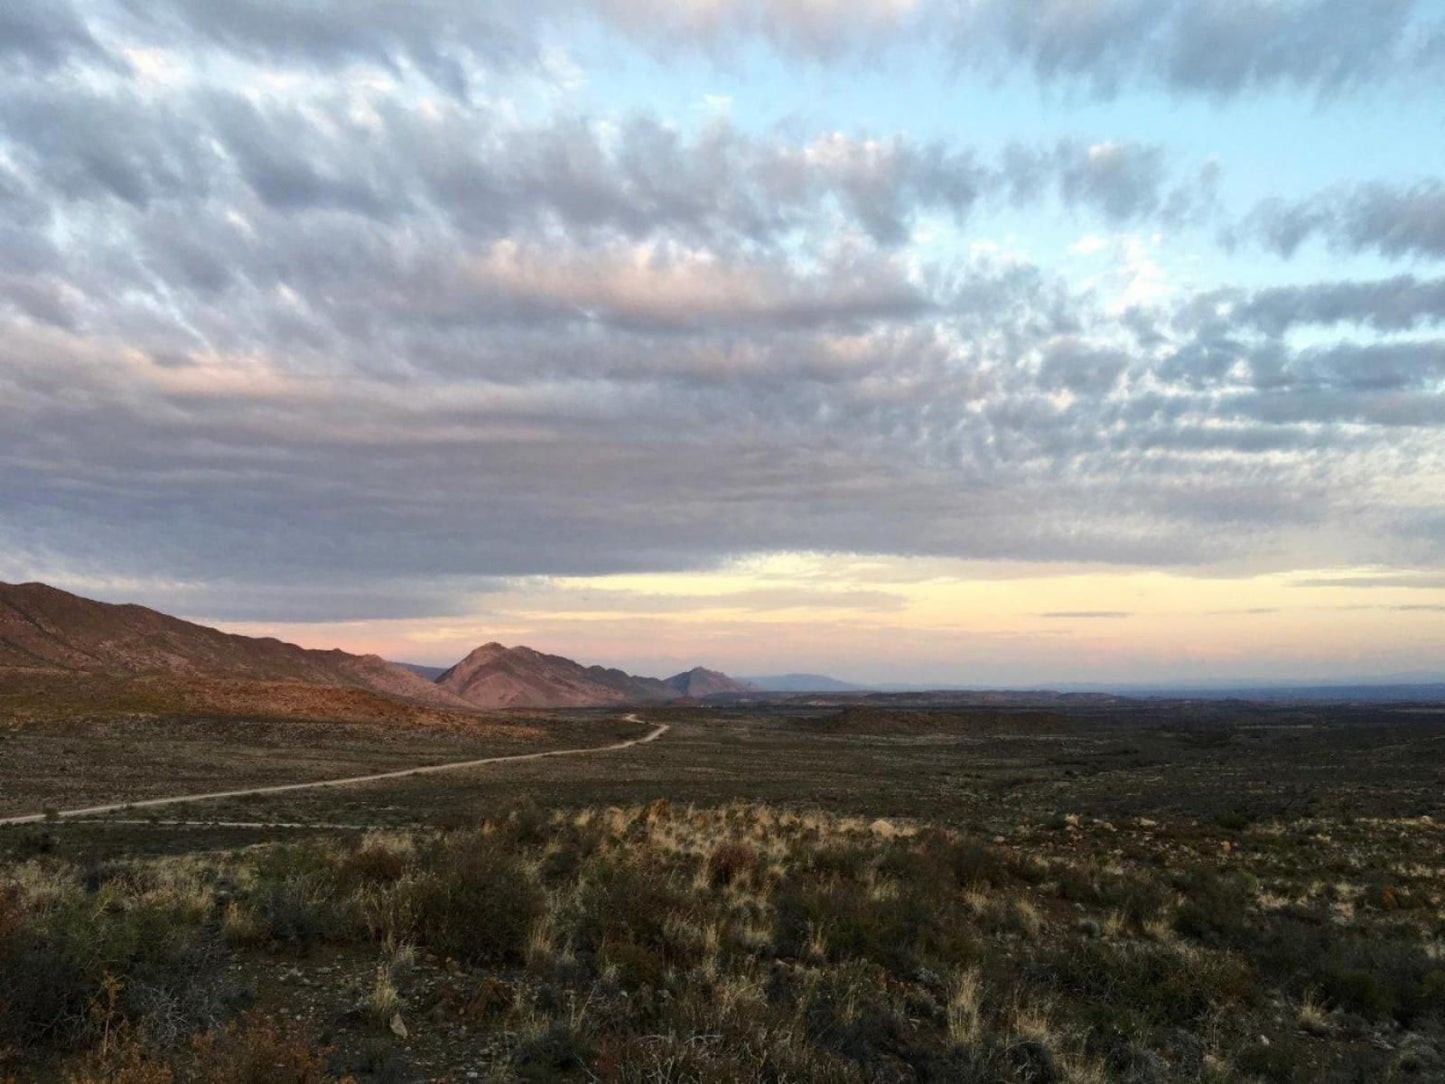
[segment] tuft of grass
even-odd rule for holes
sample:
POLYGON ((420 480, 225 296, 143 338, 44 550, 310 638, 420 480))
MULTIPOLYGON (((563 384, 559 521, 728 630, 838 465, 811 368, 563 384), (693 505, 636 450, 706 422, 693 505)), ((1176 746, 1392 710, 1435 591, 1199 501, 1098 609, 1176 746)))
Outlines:
POLYGON ((383 963, 377 967, 372 984, 365 997, 363 1004, 364 1010, 374 1023, 386 1026, 401 1007, 401 999, 393 980, 390 968, 383 963))
POLYGON ((949 982, 945 1007, 947 1018, 947 1033, 949 1041, 957 1045, 972 1045, 978 1042, 982 1031, 982 1001, 983 987, 980 971, 976 968, 967 968, 956 971, 949 982))

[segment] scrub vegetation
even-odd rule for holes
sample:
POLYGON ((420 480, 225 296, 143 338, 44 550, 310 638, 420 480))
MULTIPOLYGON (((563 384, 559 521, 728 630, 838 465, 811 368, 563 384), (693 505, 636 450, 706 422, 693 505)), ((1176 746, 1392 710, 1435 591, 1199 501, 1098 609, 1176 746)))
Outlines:
POLYGON ((1428 818, 1226 818, 1164 822, 1054 814, 992 837, 915 818, 871 818, 778 802, 685 806, 655 802, 549 810, 527 803, 467 826, 327 835, 216 852, 83 863, 44 853, 14 860, 0 872, 0 1079, 84 1082, 463 1080, 528 1081, 1325 1081, 1441 1079, 1445 1060, 1445 829, 1428 818))

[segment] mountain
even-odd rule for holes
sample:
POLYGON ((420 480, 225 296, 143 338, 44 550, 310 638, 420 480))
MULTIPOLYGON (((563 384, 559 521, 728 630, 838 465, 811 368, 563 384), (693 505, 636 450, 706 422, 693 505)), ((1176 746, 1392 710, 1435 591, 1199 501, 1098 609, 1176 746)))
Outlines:
POLYGON ((717 672, 700 667, 664 680, 632 675, 618 669, 583 665, 561 656, 545 654, 524 646, 509 648, 495 642, 482 645, 436 679, 438 686, 478 707, 585 707, 666 702, 686 698, 700 699, 711 696, 752 692, 751 687, 717 672))
POLYGON ((778 675, 752 676, 738 679, 760 691, 782 693, 832 692, 866 692, 868 687, 849 683, 824 675, 808 673, 790 673, 778 675))
POLYGON ((272 638, 255 638, 230 634, 131 604, 117 605, 88 599, 39 583, 0 584, 0 673, 72 673, 145 680, 153 688, 161 678, 171 682, 238 682, 341 687, 363 690, 434 707, 465 709, 470 705, 414 673, 375 656, 357 656, 338 650, 310 650, 272 638))
POLYGON ((669 688, 656 679, 635 677, 622 671, 598 666, 587 667, 561 656, 545 654, 524 646, 509 648, 494 642, 482 645, 435 680, 439 687, 478 707, 580 707, 660 701, 672 697, 669 688))
POLYGON ((699 666, 666 679, 663 684, 679 696, 694 699, 701 699, 712 696, 745 694, 759 691, 750 684, 736 680, 723 673, 699 666))

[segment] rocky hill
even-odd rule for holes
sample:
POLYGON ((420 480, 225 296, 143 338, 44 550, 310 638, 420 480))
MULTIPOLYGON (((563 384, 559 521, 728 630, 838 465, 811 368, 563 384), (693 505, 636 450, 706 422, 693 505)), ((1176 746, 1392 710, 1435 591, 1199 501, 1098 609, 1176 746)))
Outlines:
POLYGON ((69 672, 176 681, 242 681, 356 688, 435 707, 466 708, 470 706, 443 688, 410 671, 375 656, 357 656, 338 650, 310 650, 272 638, 256 638, 229 634, 136 605, 118 605, 91 600, 39 583, 0 584, 0 671, 69 672))
POLYGON ((561 656, 545 654, 524 646, 509 648, 494 642, 480 646, 437 679, 438 686, 478 707, 575 707, 641 703, 670 699, 669 689, 657 679, 637 678, 620 670, 585 666, 561 656))
POLYGON ((618 669, 582 665, 562 656, 545 654, 524 646, 510 647, 490 642, 478 648, 436 680, 439 686, 473 705, 488 708, 513 707, 583 707, 642 704, 747 692, 752 689, 723 674, 700 667, 664 680, 632 675, 618 669))

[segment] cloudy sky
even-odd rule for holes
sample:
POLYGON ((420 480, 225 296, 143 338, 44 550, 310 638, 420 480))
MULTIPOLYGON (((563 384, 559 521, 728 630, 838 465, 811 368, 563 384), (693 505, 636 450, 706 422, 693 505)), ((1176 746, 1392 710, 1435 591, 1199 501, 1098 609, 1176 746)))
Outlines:
POLYGON ((44 580, 97 598, 142 602, 226 628, 440 664, 491 638, 658 674, 702 661, 740 674, 805 669, 868 680, 1017 683, 1343 677, 1445 669, 1445 2, 1426 0, 551 0, 9 0, 0 6, 0 581, 44 580))

